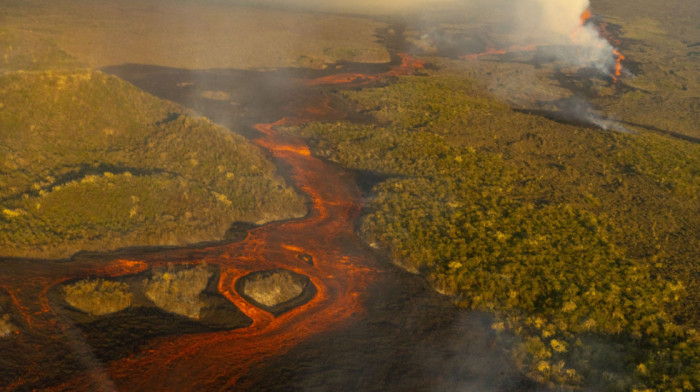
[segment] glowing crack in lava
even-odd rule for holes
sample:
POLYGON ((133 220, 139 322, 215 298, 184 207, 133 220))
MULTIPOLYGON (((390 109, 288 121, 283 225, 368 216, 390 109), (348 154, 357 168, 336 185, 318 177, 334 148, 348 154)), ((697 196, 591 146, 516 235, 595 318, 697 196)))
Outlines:
MULTIPOLYGON (((103 364, 88 357, 83 364, 86 369, 59 385, 52 386, 49 390, 93 390, 97 389, 142 390, 229 390, 235 387, 245 387, 240 380, 252 366, 261 365, 268 359, 282 354, 314 334, 334 328, 362 313, 362 294, 367 286, 381 277, 371 257, 354 234, 354 223, 360 213, 362 197, 350 173, 313 157, 301 139, 283 135, 274 130, 277 126, 299 124, 315 119, 340 119, 344 114, 331 108, 327 100, 311 97, 312 102, 293 102, 289 108, 295 115, 274 122, 254 125, 263 134, 255 142, 291 167, 291 178, 311 199, 310 213, 303 219, 272 223, 252 229, 244 240, 235 243, 198 248, 167 249, 128 259, 116 258, 109 260, 94 258, 78 259, 68 263, 25 261, 0 265, 0 285, 8 291, 32 332, 70 335, 71 326, 51 309, 47 295, 49 289, 67 280, 98 276, 113 277, 129 275, 169 263, 190 264, 194 261, 218 265, 220 269, 219 291, 253 321, 249 327, 217 332, 155 338, 131 355, 103 364), (235 289, 236 281, 252 272, 283 268, 308 277, 317 290, 316 295, 306 303, 277 316, 250 304, 235 289)), ((401 63, 385 73, 369 75, 359 74, 340 74, 304 81, 309 85, 334 84, 362 85, 386 77, 407 74, 423 67, 423 63, 406 55, 400 55, 401 63)), ((19 379, 9 389, 22 389, 27 380, 19 379)), ((33 369, 32 377, 41 377, 42 369, 33 369)), ((43 347, 35 347, 39 353, 43 347)))

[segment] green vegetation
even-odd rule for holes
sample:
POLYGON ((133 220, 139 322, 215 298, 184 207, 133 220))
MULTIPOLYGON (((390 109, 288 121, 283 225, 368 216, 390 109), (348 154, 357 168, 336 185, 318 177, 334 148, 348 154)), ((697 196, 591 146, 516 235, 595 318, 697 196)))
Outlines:
POLYGON ((177 105, 157 99, 116 78, 92 71, 66 72, 58 71, 8 73, 0 77, 0 231, 0 256, 39 257, 66 257, 80 250, 104 250, 137 245, 176 245, 220 239, 233 220, 257 223, 300 216, 305 213, 304 200, 276 176, 274 166, 241 137, 211 123, 206 119, 193 117, 177 105))
POLYGON ((99 316, 118 312, 131 306, 133 297, 129 287, 126 283, 101 279, 83 279, 72 284, 63 286, 63 290, 66 302, 77 309, 95 316, 99 316))
POLYGON ((144 288, 146 297, 163 310, 195 319, 199 318, 201 310, 207 305, 199 296, 206 288, 213 272, 209 270, 206 264, 199 264, 192 268, 175 270, 171 265, 166 268, 155 269, 152 273, 151 277, 143 281, 144 288))
POLYGON ((694 329, 700 322, 697 252, 700 247, 700 181, 700 146, 651 133, 625 134, 570 126, 509 110, 460 75, 434 74, 427 77, 405 77, 390 86, 342 93, 358 110, 374 115, 382 126, 349 123, 313 124, 287 130, 308 138, 314 153, 354 169, 374 171, 392 177, 376 186, 359 230, 369 245, 386 250, 396 264, 425 275, 437 290, 453 296, 462 307, 492 311, 498 315, 493 327, 511 345, 513 358, 531 378, 544 382, 606 390, 690 391, 700 388, 700 342, 694 329))

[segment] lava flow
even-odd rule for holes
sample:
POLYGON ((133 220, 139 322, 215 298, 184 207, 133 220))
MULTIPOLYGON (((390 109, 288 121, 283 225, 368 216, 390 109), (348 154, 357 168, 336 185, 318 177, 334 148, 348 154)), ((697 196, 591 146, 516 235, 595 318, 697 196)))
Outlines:
MULTIPOLYGON (((33 334, 70 336, 71 323, 51 310, 47 296, 48 289, 64 281, 92 276, 125 276, 168 263, 190 264, 197 261, 218 265, 220 269, 219 291, 253 321, 249 327, 226 331, 156 338, 133 354, 105 364, 89 359, 81 360, 84 369, 58 385, 50 385, 50 390, 98 390, 225 390, 246 385, 241 379, 251 367, 264 365, 266 360, 282 354, 314 334, 334 328, 362 313, 362 296, 365 288, 381 276, 372 258, 354 234, 354 223, 360 213, 362 197, 350 173, 313 157, 302 140, 277 133, 276 126, 302 124, 310 120, 341 118, 344 114, 331 108, 326 99, 312 98, 315 102, 298 102, 287 108, 295 114, 272 123, 256 124, 255 128, 264 136, 253 141, 291 167, 291 180, 311 198, 310 213, 303 219, 272 223, 250 230, 244 240, 235 243, 198 248, 168 249, 137 256, 105 260, 98 257, 79 259, 64 263, 20 260, 0 263, 0 286, 9 292, 16 307, 26 320, 26 330, 33 334), (309 277, 318 292, 309 302, 277 316, 250 304, 235 289, 236 280, 252 272, 283 268, 309 277)), ((387 77, 411 73, 424 64, 406 55, 401 55, 401 64, 384 73, 370 75, 358 74, 335 75, 304 81, 309 86, 344 83, 356 86, 387 77)), ((44 376, 44 370, 35 368, 15 381, 12 388, 22 389, 44 376)), ((29 339, 22 344, 39 352, 43 349, 29 339)))
POLYGON ((370 75, 358 73, 346 73, 327 76, 310 80, 305 83, 309 86, 324 85, 332 84, 334 85, 343 84, 351 84, 355 86, 362 86, 374 81, 391 76, 398 76, 412 73, 417 69, 423 68, 424 64, 423 60, 416 59, 407 54, 399 53, 398 55, 401 60, 401 64, 384 73, 374 75, 370 75))

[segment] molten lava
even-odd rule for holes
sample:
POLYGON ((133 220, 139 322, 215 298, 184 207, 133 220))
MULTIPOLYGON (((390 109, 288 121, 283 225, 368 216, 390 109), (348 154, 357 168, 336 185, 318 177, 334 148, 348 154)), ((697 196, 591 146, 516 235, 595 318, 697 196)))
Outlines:
POLYGON ((580 17, 581 23, 582 26, 586 24, 591 18, 592 20, 592 14, 589 8, 587 8, 581 15, 580 17))
POLYGON ((424 61, 414 58, 407 54, 399 53, 398 55, 401 60, 401 64, 384 73, 373 75, 369 75, 357 73, 350 73, 331 75, 310 80, 305 83, 309 86, 326 85, 332 84, 335 85, 350 84, 357 86, 362 86, 374 81, 388 77, 404 75, 412 73, 416 70, 424 68, 424 61))
MULTIPOLYGON (((621 75, 622 71, 622 61, 625 60, 625 56, 617 49, 613 48, 620 45, 621 41, 613 36, 608 30, 606 22, 602 22, 596 25, 596 29, 599 35, 613 46, 612 53, 615 59, 615 63, 614 68, 611 72, 611 76, 614 82, 616 83, 621 75)), ((585 25, 587 21, 593 18, 589 8, 581 15, 581 26, 585 25)))
POLYGON ((615 68, 614 69, 614 74, 612 75, 614 82, 615 80, 616 83, 621 75, 622 67, 622 62, 625 58, 625 56, 616 49, 612 50, 616 58, 615 68))
MULTIPOLYGON (((132 355, 105 364, 93 363, 62 384, 53 386, 49 390, 87 390, 115 388, 121 390, 228 390, 240 385, 240 379, 253 366, 259 366, 272 357, 280 355, 311 336, 338 326, 363 312, 361 297, 367 286, 379 278, 372 259, 354 234, 354 223, 360 213, 362 197, 350 174, 311 155, 303 140, 277 133, 276 127, 299 124, 316 119, 340 119, 344 114, 330 107, 328 99, 315 95, 312 102, 296 102, 289 109, 295 114, 272 123, 256 124, 255 128, 264 135, 254 142, 291 166, 291 179, 310 197, 312 204, 309 215, 303 219, 272 223, 250 230, 244 241, 200 248, 168 249, 126 259, 85 258, 63 263, 44 261, 11 260, 0 264, 0 285, 9 292, 17 309, 25 319, 29 332, 49 336, 68 336, 71 328, 68 321, 56 314, 49 305, 48 290, 61 282, 93 276, 115 277, 135 274, 151 268, 169 263, 189 264, 202 261, 220 266, 219 291, 253 321, 249 327, 228 331, 156 338, 132 355), (235 282, 252 271, 284 268, 309 277, 318 292, 310 301, 277 317, 247 302, 235 289, 235 282)), ((369 75, 361 74, 340 74, 304 81, 305 85, 344 84, 358 86, 387 77, 408 74, 423 67, 423 62, 401 54, 401 63, 385 73, 369 75)), ((29 369, 26 379, 41 379, 43 369, 29 369)), ((24 388, 25 378, 13 382, 13 388, 24 388)), ((28 340, 27 347, 40 352, 43 348, 28 340)))

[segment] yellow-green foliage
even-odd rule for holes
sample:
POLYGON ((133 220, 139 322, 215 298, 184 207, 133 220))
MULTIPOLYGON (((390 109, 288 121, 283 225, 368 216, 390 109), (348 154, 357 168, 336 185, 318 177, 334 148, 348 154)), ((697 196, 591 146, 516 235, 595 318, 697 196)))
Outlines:
POLYGON ((209 271, 205 264, 200 264, 193 268, 183 269, 175 271, 172 267, 165 269, 158 269, 153 271, 152 276, 144 281, 145 293, 147 298, 151 300, 155 305, 166 311, 195 319, 199 318, 202 308, 207 304, 200 299, 200 295, 205 289, 213 273, 209 271))
POLYGON ((522 344, 513 344, 512 354, 529 376, 546 383, 582 385, 599 390, 651 389, 677 392, 700 387, 700 343, 692 325, 698 323, 697 250, 700 246, 699 190, 700 146, 652 134, 623 134, 574 127, 511 111, 495 102, 470 82, 455 76, 433 75, 429 77, 406 77, 387 87, 342 93, 361 110, 377 115, 383 126, 366 126, 348 123, 314 124, 289 130, 309 138, 313 152, 352 168, 396 176, 377 185, 360 229, 367 242, 388 250, 396 263, 425 275, 439 291, 450 294, 464 307, 493 311, 499 318, 493 329, 517 334, 522 344), (677 316, 690 321, 687 325, 676 323, 677 316))
POLYGON ((370 89, 357 92, 352 91, 344 93, 347 97, 354 101, 360 110, 372 111, 373 115, 382 122, 390 122, 394 125, 405 128, 430 127, 436 130, 457 125, 466 126, 472 125, 489 126, 479 121, 508 111, 508 107, 504 104, 492 99, 486 99, 475 83, 455 77, 426 79, 411 76, 404 78, 412 83, 400 83, 390 86, 391 93, 387 95, 385 89, 370 89), (445 99, 445 93, 450 93, 450 99, 445 99))
POLYGON ((63 287, 66 302, 77 309, 95 316, 104 315, 117 312, 127 308, 131 305, 133 297, 129 287, 126 283, 106 280, 102 279, 85 279, 63 287))
POLYGON ((243 288, 243 292, 257 302, 269 307, 273 307, 295 298, 302 294, 305 284, 294 277, 293 273, 289 271, 283 270, 267 275, 259 275, 255 277, 246 279, 243 288))
POLYGON ((81 249, 102 250, 134 245, 181 244, 220 239, 232 221, 262 222, 304 215, 303 199, 276 176, 274 166, 243 138, 204 119, 191 117, 180 107, 172 103, 159 100, 114 77, 91 71, 66 72, 48 71, 11 73, 0 77, 0 224, 0 256, 65 257, 81 249))
POLYGON ((17 327, 13 325, 11 321, 10 322, 10 317, 9 313, 4 315, 0 316, 0 338, 4 337, 16 331, 17 327))

